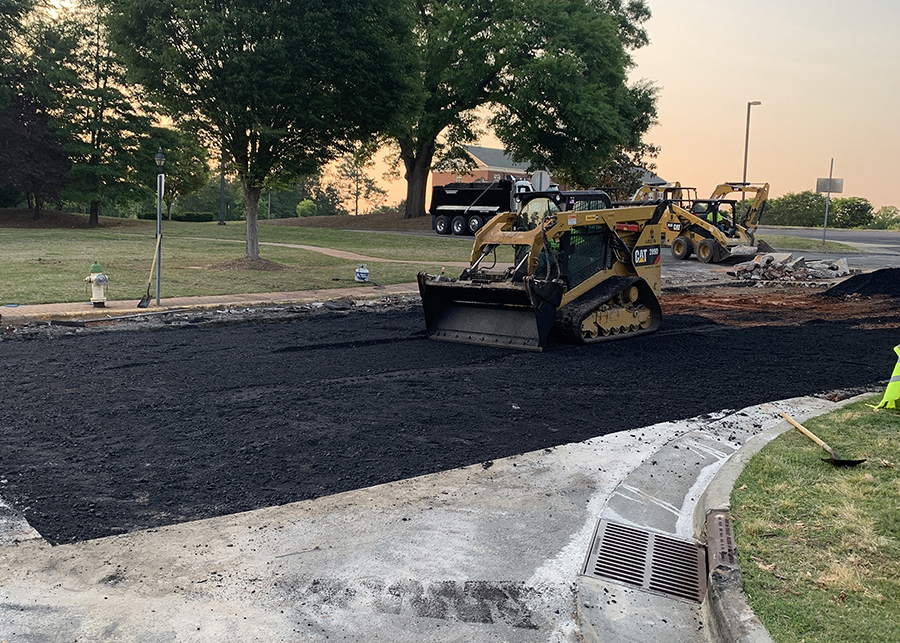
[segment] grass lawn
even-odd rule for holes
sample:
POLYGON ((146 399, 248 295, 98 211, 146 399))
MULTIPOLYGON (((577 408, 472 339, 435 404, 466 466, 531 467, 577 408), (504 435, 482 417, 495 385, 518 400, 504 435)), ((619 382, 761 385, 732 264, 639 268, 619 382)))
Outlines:
MULTIPOLYGON (((353 277, 358 261, 330 257, 318 252, 268 243, 311 246, 343 250, 371 257, 414 262, 410 263, 367 262, 371 281, 382 285, 413 282, 418 270, 439 271, 443 262, 469 260, 472 238, 407 236, 284 226, 259 225, 260 254, 265 259, 283 264, 288 270, 276 271, 243 270, 211 270, 208 266, 244 256, 245 224, 234 221, 223 227, 215 223, 162 222, 162 297, 284 291, 355 286, 353 277)), ((40 229, 0 228, 0 305, 80 301, 89 298, 88 285, 83 282, 93 261, 99 262, 110 279, 108 292, 111 299, 139 299, 146 291, 155 245, 155 221, 135 222, 126 227, 103 227, 96 229, 40 229)))
MULTIPOLYGON (((208 266, 243 257, 246 229, 244 222, 230 222, 223 227, 215 223, 162 222, 162 297, 288 291, 355 286, 353 275, 358 261, 330 257, 318 252, 288 246, 310 246, 347 251, 364 256, 411 263, 367 262, 371 282, 383 285, 413 282, 418 271, 438 272, 445 262, 468 262, 472 246, 472 237, 402 235, 295 226, 261 220, 259 227, 260 250, 262 258, 282 264, 288 269, 280 271, 242 270, 212 270, 208 266)), ((101 218, 102 228, 90 229, 82 226, 58 228, 0 227, 0 305, 87 301, 90 287, 84 282, 93 261, 99 262, 110 279, 108 291, 110 299, 139 299, 146 291, 155 244, 156 222, 101 218)), ((798 248, 813 241, 791 237, 765 236, 766 241, 776 247, 798 248)), ((852 251, 845 245, 829 242, 827 250, 837 252, 852 251)), ((41 216, 48 219, 55 214, 47 211, 41 216)), ((458 273, 459 268, 447 268, 450 274, 458 273)), ((821 243, 809 248, 821 249, 821 243)))
POLYGON ((740 567, 751 604, 777 643, 800 642, 894 642, 900 640, 900 470, 900 409, 871 409, 882 398, 878 395, 803 424, 832 447, 839 457, 869 459, 857 467, 836 467, 821 460, 825 452, 794 428, 778 437, 753 458, 736 483, 732 498, 732 512, 740 567))

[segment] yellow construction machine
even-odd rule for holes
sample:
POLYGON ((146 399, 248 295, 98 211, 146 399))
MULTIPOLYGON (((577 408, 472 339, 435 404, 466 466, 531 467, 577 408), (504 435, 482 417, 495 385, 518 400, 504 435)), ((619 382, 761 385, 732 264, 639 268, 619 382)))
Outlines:
POLYGON ((772 248, 763 242, 755 240, 755 230, 765 209, 770 184, 736 183, 722 183, 715 188, 709 199, 698 199, 696 189, 679 185, 643 185, 633 197, 634 202, 654 203, 664 199, 669 199, 669 206, 662 218, 662 244, 670 247, 674 258, 687 259, 694 253, 701 263, 716 263, 732 256, 751 256, 761 252, 771 252, 772 248), (740 193, 741 198, 727 198, 740 193))
POLYGON ((592 343, 654 332, 661 322, 660 223, 667 204, 612 208, 609 197, 600 191, 532 192, 523 196, 516 212, 501 213, 489 221, 476 234, 470 265, 456 279, 419 272, 418 279, 428 336, 434 339, 541 351, 551 331, 565 341, 592 343))

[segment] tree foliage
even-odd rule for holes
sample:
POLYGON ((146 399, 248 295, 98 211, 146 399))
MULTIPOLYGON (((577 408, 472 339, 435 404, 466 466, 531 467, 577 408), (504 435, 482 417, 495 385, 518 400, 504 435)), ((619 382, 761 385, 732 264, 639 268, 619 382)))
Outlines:
POLYGON ((59 200, 69 168, 69 161, 55 133, 50 129, 47 116, 41 111, 40 106, 26 95, 16 98, 0 111, 0 186, 19 191, 25 194, 37 218, 44 203, 59 200))
POLYGON ((142 142, 149 132, 151 120, 149 107, 142 103, 125 79, 125 69, 107 44, 102 18, 104 11, 96 0, 83 0, 80 5, 70 8, 66 15, 51 22, 36 22, 29 35, 29 62, 37 72, 28 89, 46 107, 52 128, 56 130, 72 164, 63 195, 67 201, 89 204, 90 225, 97 225, 101 204, 122 204, 142 197, 147 187, 140 180, 138 159, 142 142))
POLYGON ((0 107, 7 105, 16 93, 9 82, 10 76, 15 75, 18 65, 18 57, 15 45, 17 41, 22 35, 25 29, 24 23, 26 18, 32 10, 34 4, 33 0, 0 0, 0 82, 0 107))
POLYGON ((257 215, 259 197, 267 181, 286 183, 317 171, 321 165, 389 126, 409 102, 411 21, 405 0, 264 0, 249 2, 242 0, 109 0, 111 11, 109 25, 115 46, 127 63, 133 77, 177 119, 193 119, 200 130, 221 147, 241 179, 246 209, 248 257, 258 258, 257 215))
POLYGON ((822 227, 825 215, 826 197, 822 194, 807 190, 800 193, 789 193, 781 197, 769 200, 766 205, 765 224, 770 225, 814 227, 822 227))
POLYGON ((872 204, 867 199, 860 197, 833 198, 829 212, 829 226, 837 228, 855 228, 864 227, 871 223, 874 217, 872 204))
POLYGON ((364 200, 373 207, 381 205, 387 193, 384 189, 380 188, 372 178, 368 176, 367 172, 374 164, 373 155, 374 149, 364 146, 352 153, 347 155, 341 160, 336 169, 338 183, 337 187, 342 195, 347 195, 345 202, 351 203, 351 214, 359 215, 360 200, 364 200))
POLYGON ((873 220, 868 226, 873 229, 892 230, 896 230, 900 229, 900 208, 892 205, 887 205, 881 207, 874 215, 873 220))
POLYGON ((163 198, 166 208, 166 217, 171 220, 172 208, 179 197, 200 190, 209 180, 211 176, 208 152, 193 135, 179 129, 156 127, 152 127, 141 143, 139 151, 136 156, 138 170, 137 175, 142 185, 152 190, 154 197, 156 193, 157 168, 155 157, 158 151, 162 150, 165 158, 163 169, 165 176, 165 189, 163 198))
POLYGON ((599 170, 624 149, 639 149, 641 137, 655 118, 655 93, 648 84, 627 85, 626 72, 632 63, 628 51, 648 43, 642 24, 651 15, 643 1, 599 0, 452 0, 439 2, 419 1, 417 37, 421 63, 419 109, 396 135, 408 185, 406 217, 424 215, 425 186, 432 164, 477 137, 477 108, 488 106, 496 110, 490 124, 516 160, 527 161, 535 168, 548 169, 580 185, 596 183, 599 170))

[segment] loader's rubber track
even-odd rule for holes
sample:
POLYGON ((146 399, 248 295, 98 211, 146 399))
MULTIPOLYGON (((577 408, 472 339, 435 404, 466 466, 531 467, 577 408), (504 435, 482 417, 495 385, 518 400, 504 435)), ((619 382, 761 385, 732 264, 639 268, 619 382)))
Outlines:
POLYGON ((604 282, 573 302, 558 310, 553 332, 563 341, 585 344, 616 340, 651 333, 657 330, 661 321, 661 308, 658 300, 650 287, 643 279, 635 277, 629 278, 616 277, 604 282))

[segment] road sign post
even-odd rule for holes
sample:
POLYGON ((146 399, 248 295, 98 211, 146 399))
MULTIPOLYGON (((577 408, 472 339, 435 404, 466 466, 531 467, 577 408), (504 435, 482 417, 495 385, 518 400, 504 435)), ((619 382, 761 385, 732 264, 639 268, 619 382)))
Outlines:
POLYGON ((826 241, 826 235, 831 192, 841 194, 843 190, 843 179, 837 179, 833 178, 833 170, 834 160, 832 157, 828 179, 818 178, 816 190, 818 193, 827 192, 825 215, 823 226, 823 247, 826 241))

